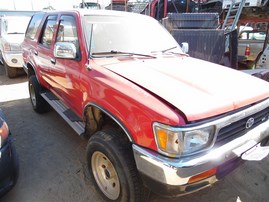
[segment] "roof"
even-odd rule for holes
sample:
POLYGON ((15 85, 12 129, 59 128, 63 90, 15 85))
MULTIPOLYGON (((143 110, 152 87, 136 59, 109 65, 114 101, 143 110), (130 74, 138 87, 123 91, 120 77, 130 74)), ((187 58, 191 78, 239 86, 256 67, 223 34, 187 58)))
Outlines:
POLYGON ((74 9, 72 10, 66 10, 48 11, 48 12, 46 11, 45 13, 56 13, 54 14, 63 13, 77 13, 81 15, 82 16, 93 15, 97 15, 114 16, 119 16, 128 17, 126 16, 133 17, 137 17, 141 16, 148 17, 148 16, 141 14, 134 13, 122 11, 108 10, 101 10, 81 9, 74 9))

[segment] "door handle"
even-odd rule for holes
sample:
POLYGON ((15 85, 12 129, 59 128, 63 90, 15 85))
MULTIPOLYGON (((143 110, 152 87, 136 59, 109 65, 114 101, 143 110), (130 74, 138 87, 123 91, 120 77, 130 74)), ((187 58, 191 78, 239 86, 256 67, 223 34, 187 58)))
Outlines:
POLYGON ((56 59, 55 58, 51 58, 50 60, 52 64, 56 64, 56 59))

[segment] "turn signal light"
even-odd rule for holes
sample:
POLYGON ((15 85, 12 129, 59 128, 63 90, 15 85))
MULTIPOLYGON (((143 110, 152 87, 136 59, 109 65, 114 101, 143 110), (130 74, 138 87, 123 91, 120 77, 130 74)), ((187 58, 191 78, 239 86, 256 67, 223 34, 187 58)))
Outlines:
POLYGON ((217 170, 217 168, 213 168, 209 170, 208 170, 197 175, 191 177, 188 182, 189 184, 205 179, 212 176, 216 174, 217 170))

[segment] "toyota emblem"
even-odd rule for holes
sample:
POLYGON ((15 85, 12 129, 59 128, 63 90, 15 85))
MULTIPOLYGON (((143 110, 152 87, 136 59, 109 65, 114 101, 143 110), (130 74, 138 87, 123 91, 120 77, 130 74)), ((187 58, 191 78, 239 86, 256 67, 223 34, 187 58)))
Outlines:
POLYGON ((254 117, 253 119, 252 117, 248 119, 246 123, 246 129, 251 128, 253 126, 255 119, 254 121, 254 117))

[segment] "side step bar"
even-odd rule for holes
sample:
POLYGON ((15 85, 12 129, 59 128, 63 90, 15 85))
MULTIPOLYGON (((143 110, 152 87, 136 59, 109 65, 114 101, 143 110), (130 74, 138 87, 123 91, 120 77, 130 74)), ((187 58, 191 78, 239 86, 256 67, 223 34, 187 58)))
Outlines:
POLYGON ((84 134, 85 129, 85 125, 83 121, 69 108, 60 100, 52 93, 48 91, 41 93, 41 95, 49 104, 70 126, 75 130, 75 132, 81 136, 84 134))

